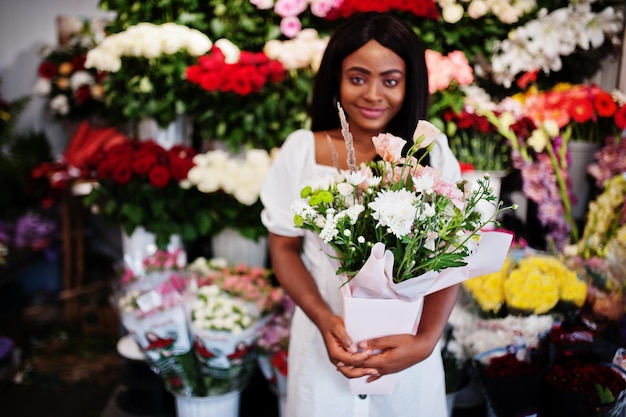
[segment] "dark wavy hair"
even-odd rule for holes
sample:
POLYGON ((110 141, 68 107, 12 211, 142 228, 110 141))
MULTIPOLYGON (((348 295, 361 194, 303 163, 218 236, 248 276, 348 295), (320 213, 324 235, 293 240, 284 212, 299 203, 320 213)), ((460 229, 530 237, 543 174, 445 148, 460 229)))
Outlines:
POLYGON ((425 50, 422 42, 410 26, 397 16, 375 12, 364 12, 352 16, 336 29, 329 41, 314 81, 310 111, 312 131, 335 129, 341 127, 335 102, 339 96, 342 63, 345 58, 371 40, 375 40, 383 46, 390 49, 404 60, 406 67, 406 85, 405 98, 400 110, 387 127, 386 132, 403 138, 412 143, 412 136, 419 120, 427 117, 429 96, 428 87, 428 76, 425 58, 425 50))

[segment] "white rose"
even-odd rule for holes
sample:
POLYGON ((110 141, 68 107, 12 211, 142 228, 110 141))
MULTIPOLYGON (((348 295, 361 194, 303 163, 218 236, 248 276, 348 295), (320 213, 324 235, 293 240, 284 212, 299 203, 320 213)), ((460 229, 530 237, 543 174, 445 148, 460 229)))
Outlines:
POLYGON ((453 24, 458 22, 462 18, 464 13, 464 9, 462 5, 458 4, 452 4, 443 8, 442 12, 442 16, 445 22, 453 24))
POLYGON ((477 19, 485 15, 489 10, 489 8, 486 2, 482 0, 474 0, 469 4, 467 12, 469 16, 473 19, 477 19))
POLYGON ((50 108, 53 112, 53 113, 57 113, 61 115, 66 115, 69 111, 69 105, 68 98, 64 95, 58 95, 51 99, 49 104, 50 108))
POLYGON ((191 29, 188 35, 186 44, 186 48, 189 54, 193 56, 200 56, 207 53, 211 49, 212 45, 210 38, 203 33, 197 30, 191 29))
POLYGON ((227 39, 223 38, 215 41, 215 46, 219 48, 224 55, 225 59, 225 63, 230 64, 234 64, 238 62, 240 57, 241 52, 239 48, 233 43, 227 39))

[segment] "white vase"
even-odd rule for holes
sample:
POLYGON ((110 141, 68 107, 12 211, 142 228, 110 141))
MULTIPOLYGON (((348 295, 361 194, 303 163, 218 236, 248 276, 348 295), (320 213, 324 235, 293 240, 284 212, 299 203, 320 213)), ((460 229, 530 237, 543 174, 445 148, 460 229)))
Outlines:
POLYGON ((226 228, 212 237, 212 242, 213 256, 217 258, 222 258, 233 264, 239 264, 244 263, 251 266, 265 267, 267 258, 267 237, 262 237, 256 242, 241 235, 236 229, 230 228, 226 228))
MULTIPOLYGON (((495 215, 499 201, 501 188, 501 183, 502 179, 505 175, 505 171, 469 171, 462 173, 462 179, 466 180, 471 183, 473 189, 477 189, 478 185, 477 181, 488 174, 490 177, 490 186, 493 190, 493 194, 497 197, 493 203, 485 201, 481 201, 477 204, 477 208, 480 212, 483 223, 495 215)), ((495 228, 495 223, 492 221, 484 225, 483 229, 489 230, 495 228)))
MULTIPOLYGON (((143 260, 157 251, 156 238, 155 234, 148 231, 143 227, 138 226, 130 236, 122 230, 122 246, 124 266, 132 270, 136 275, 140 275, 144 273, 143 260)), ((180 251, 180 256, 186 258, 181 237, 178 235, 171 235, 170 242, 166 248, 169 252, 180 251)), ((178 264, 185 265, 186 259, 180 259, 178 264)))
POLYGON ((228 417, 238 417, 241 391, 233 391, 223 395, 200 397, 196 397, 176 396, 176 417, 207 417, 211 416, 228 417))
POLYGON ((176 117, 176 119, 165 128, 159 126, 155 119, 147 118, 140 121, 137 126, 137 135, 138 139, 143 140, 153 139, 157 143, 165 149, 169 149, 176 145, 181 145, 190 146, 191 142, 192 124, 190 119, 186 115, 182 114, 176 117))
POLYGON ((587 211, 587 205, 589 200, 590 190, 590 184, 588 180, 587 167, 594 162, 594 154, 599 148, 598 144, 586 142, 578 140, 573 140, 568 143, 568 149, 571 161, 568 167, 568 173, 570 177, 572 186, 572 193, 578 201, 572 205, 572 216, 576 219, 583 219, 587 211))

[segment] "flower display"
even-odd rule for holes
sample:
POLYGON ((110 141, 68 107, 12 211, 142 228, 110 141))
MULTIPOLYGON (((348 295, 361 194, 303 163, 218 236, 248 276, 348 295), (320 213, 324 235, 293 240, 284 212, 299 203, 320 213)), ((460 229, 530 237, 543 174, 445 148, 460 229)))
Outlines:
POLYGON ((140 225, 155 235, 157 246, 164 247, 169 241, 172 234, 180 234, 183 240, 191 240, 210 231, 211 220, 207 211, 205 197, 196 189, 186 189, 181 186, 193 164, 193 157, 197 154, 192 148, 177 145, 167 150, 151 140, 141 141, 126 138, 126 140, 111 146, 107 149, 94 154, 85 163, 87 178, 97 182, 85 199, 85 203, 97 209, 105 218, 118 225, 129 235, 140 225))
POLYGON ((506 38, 496 41, 492 51, 491 64, 495 81, 509 89, 519 74, 541 71, 547 73, 560 71, 563 67, 562 57, 569 56, 579 50, 592 50, 600 48, 605 42, 619 35, 622 30, 623 18, 621 10, 609 6, 596 13, 592 8, 590 1, 580 3, 571 3, 566 6, 551 10, 542 7, 538 12, 536 18, 510 32, 506 38))
POLYGON ((133 121, 137 122, 145 118, 154 118, 162 128, 168 126, 180 113, 184 113, 186 105, 186 82, 183 77, 186 67, 192 64, 194 59, 210 50, 212 42, 204 32, 171 22, 158 25, 146 21, 132 26, 121 32, 112 34, 104 38, 102 42, 88 52, 85 67, 108 72, 108 76, 103 80, 106 99, 106 116, 116 122, 133 121))
MULTIPOLYGON (((435 127, 421 120, 416 135, 416 144, 406 158, 401 158, 400 151, 407 141, 389 134, 382 134, 372 139, 382 161, 350 167, 350 172, 343 173, 334 178, 327 178, 305 186, 301 192, 302 199, 292 204, 296 226, 314 231, 336 251, 341 264, 338 272, 353 277, 363 266, 370 255, 374 244, 380 242, 394 254, 393 276, 394 282, 401 282, 429 271, 441 271, 447 268, 465 265, 464 258, 468 257, 479 239, 478 232, 483 225, 475 204, 482 200, 494 201, 496 197, 490 194, 488 177, 480 181, 478 191, 465 190, 463 183, 457 184, 445 180, 433 168, 421 166, 414 156, 419 146, 426 147, 432 143, 433 135, 427 143, 425 133, 435 127)), ((344 115, 344 135, 350 143, 344 115)))
POLYGON ((510 313, 533 314, 539 315, 553 312, 559 302, 571 304, 576 307, 580 307, 584 304, 587 293, 587 285, 577 274, 556 257, 537 254, 531 254, 517 261, 509 257, 503 266, 501 271, 473 278, 463 282, 463 286, 469 293, 480 309, 481 313, 501 316, 510 313))
POLYGON ((423 17, 431 19, 435 19, 440 16, 439 11, 433 1, 428 0, 416 2, 409 2, 401 0, 388 0, 384 1, 368 0, 342 0, 336 2, 336 6, 328 15, 343 17, 348 17, 356 13, 375 10, 381 12, 395 11, 406 12, 418 17, 423 17))
POLYGON ((80 120, 96 114, 103 108, 105 96, 102 79, 106 76, 106 72, 84 67, 88 50, 94 45, 85 45, 81 43, 73 43, 68 45, 52 48, 47 48, 42 51, 43 59, 38 68, 36 82, 33 88, 34 93, 47 99, 48 109, 55 117, 76 120, 80 120))
POLYGON ((227 151, 217 149, 193 156, 194 165, 189 169, 184 187, 194 187, 200 192, 206 194, 207 200, 207 210, 213 211, 216 222, 214 231, 218 232, 225 227, 232 227, 240 231, 242 235, 256 240, 267 232, 259 221, 262 205, 259 199, 260 190, 271 164, 270 154, 266 151, 261 149, 252 149, 244 150, 240 155, 234 155, 227 151))

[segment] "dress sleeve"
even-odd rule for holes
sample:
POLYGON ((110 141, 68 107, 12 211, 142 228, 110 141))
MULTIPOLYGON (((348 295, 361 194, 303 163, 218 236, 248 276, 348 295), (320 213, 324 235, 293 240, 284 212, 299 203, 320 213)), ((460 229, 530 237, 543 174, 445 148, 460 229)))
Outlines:
POLYGON ((291 204, 297 199, 300 193, 300 189, 305 180, 312 177, 315 162, 313 133, 307 130, 297 130, 288 136, 271 165, 268 175, 261 189, 260 198, 264 207, 261 214, 261 220, 264 226, 272 233, 285 236, 300 236, 304 235, 304 230, 294 226, 293 220, 294 216, 290 208, 291 204))

